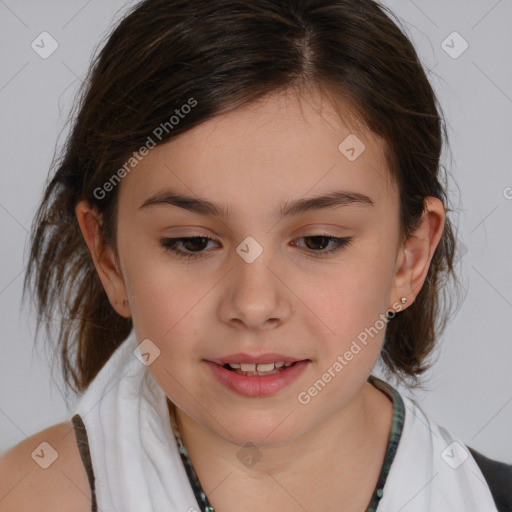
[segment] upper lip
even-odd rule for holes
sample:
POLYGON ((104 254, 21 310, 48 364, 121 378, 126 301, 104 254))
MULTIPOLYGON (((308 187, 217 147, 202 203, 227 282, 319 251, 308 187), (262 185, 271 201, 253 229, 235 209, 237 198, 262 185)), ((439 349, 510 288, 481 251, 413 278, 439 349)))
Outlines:
POLYGON ((305 360, 303 359, 276 353, 267 353, 255 355, 252 355, 244 353, 239 353, 215 359, 209 359, 209 361, 220 365, 223 365, 232 363, 257 364, 266 364, 274 362, 295 362, 305 360))

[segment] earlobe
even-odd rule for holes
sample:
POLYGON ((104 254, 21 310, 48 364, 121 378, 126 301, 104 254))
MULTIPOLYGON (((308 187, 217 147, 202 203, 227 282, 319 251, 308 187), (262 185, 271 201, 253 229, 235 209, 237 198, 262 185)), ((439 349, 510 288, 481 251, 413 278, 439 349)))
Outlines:
POLYGON ((427 197, 424 202, 425 208, 418 227, 404 242, 399 254, 393 286, 392 295, 393 300, 400 300, 405 297, 407 305, 411 305, 420 291, 425 281, 433 255, 443 233, 445 221, 445 212, 443 204, 439 199, 432 197, 427 197))
POLYGON ((117 263, 115 253, 111 246, 105 243, 100 230, 101 222, 101 218, 96 209, 92 208, 86 201, 81 201, 76 206, 75 211, 82 234, 87 245, 95 266, 96 270, 109 299, 110 303, 117 313, 126 318, 131 316, 129 308, 124 280, 117 263))

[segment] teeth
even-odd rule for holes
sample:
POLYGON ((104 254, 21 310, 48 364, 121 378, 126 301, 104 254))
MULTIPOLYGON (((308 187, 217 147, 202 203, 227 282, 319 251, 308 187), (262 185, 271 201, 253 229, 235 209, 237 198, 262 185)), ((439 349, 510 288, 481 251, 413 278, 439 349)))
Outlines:
POLYGON ((275 368, 274 363, 269 363, 267 364, 258 364, 256 368, 257 371, 260 372, 266 372, 271 371, 275 368))
POLYGON ((250 372, 240 372, 241 375, 248 376, 265 376, 272 375, 280 372, 278 371, 280 370, 275 369, 270 372, 256 372, 258 371, 250 372))
POLYGON ((229 363, 229 366, 233 369, 238 369, 244 372, 254 372, 254 374, 270 372, 282 367, 288 367, 292 365, 292 362, 288 362, 278 361, 280 362, 253 364, 255 363, 229 363))

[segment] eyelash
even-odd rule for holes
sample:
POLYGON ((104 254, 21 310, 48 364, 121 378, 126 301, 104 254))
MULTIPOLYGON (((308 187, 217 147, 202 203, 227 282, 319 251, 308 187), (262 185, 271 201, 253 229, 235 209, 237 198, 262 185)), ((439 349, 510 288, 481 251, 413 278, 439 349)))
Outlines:
MULTIPOLYGON (((211 241, 216 241, 206 236, 195 236, 193 237, 171 238, 161 239, 160 244, 165 251, 173 253, 173 255, 180 259, 191 260, 195 259, 196 260, 206 256, 208 254, 204 252, 186 252, 176 248, 177 245, 185 241, 200 239, 211 241)), ((315 238, 325 238, 330 242, 334 242, 334 247, 326 251, 312 251, 315 256, 325 257, 338 252, 350 245, 352 241, 352 237, 336 237, 323 233, 321 233, 300 238, 308 239, 315 238)))

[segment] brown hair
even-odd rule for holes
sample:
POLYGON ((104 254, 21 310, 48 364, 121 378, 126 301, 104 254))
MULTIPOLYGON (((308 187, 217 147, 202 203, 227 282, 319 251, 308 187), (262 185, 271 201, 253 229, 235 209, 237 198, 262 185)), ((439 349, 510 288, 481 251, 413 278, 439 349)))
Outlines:
MULTIPOLYGON (((33 223, 29 260, 24 288, 33 287, 37 309, 37 327, 44 323, 50 339, 53 334, 52 321, 58 324, 55 340, 60 354, 65 382, 76 391, 83 391, 132 329, 132 321, 118 315, 109 303, 80 230, 74 210, 79 200, 87 200, 102 215, 104 239, 115 248, 117 186, 99 199, 97 192, 162 123, 166 123, 159 145, 213 117, 232 110, 274 92, 291 89, 300 92, 311 86, 348 102, 366 126, 385 140, 387 164, 400 192, 401 233, 407 237, 419 223, 427 196, 438 197, 446 205, 445 189, 441 182, 440 156, 446 132, 439 104, 411 42, 387 8, 371 0, 193 0, 146 0, 134 6, 111 33, 105 45, 93 61, 79 99, 72 129, 61 156, 51 164, 55 169, 33 223), (170 126, 169 117, 192 97, 198 103, 174 126, 170 126)), ((448 304, 440 295, 453 271, 455 242, 451 224, 447 217, 443 236, 436 250, 425 283, 413 304, 389 321, 381 356, 391 375, 416 378, 428 367, 426 361, 446 321, 448 304)))

